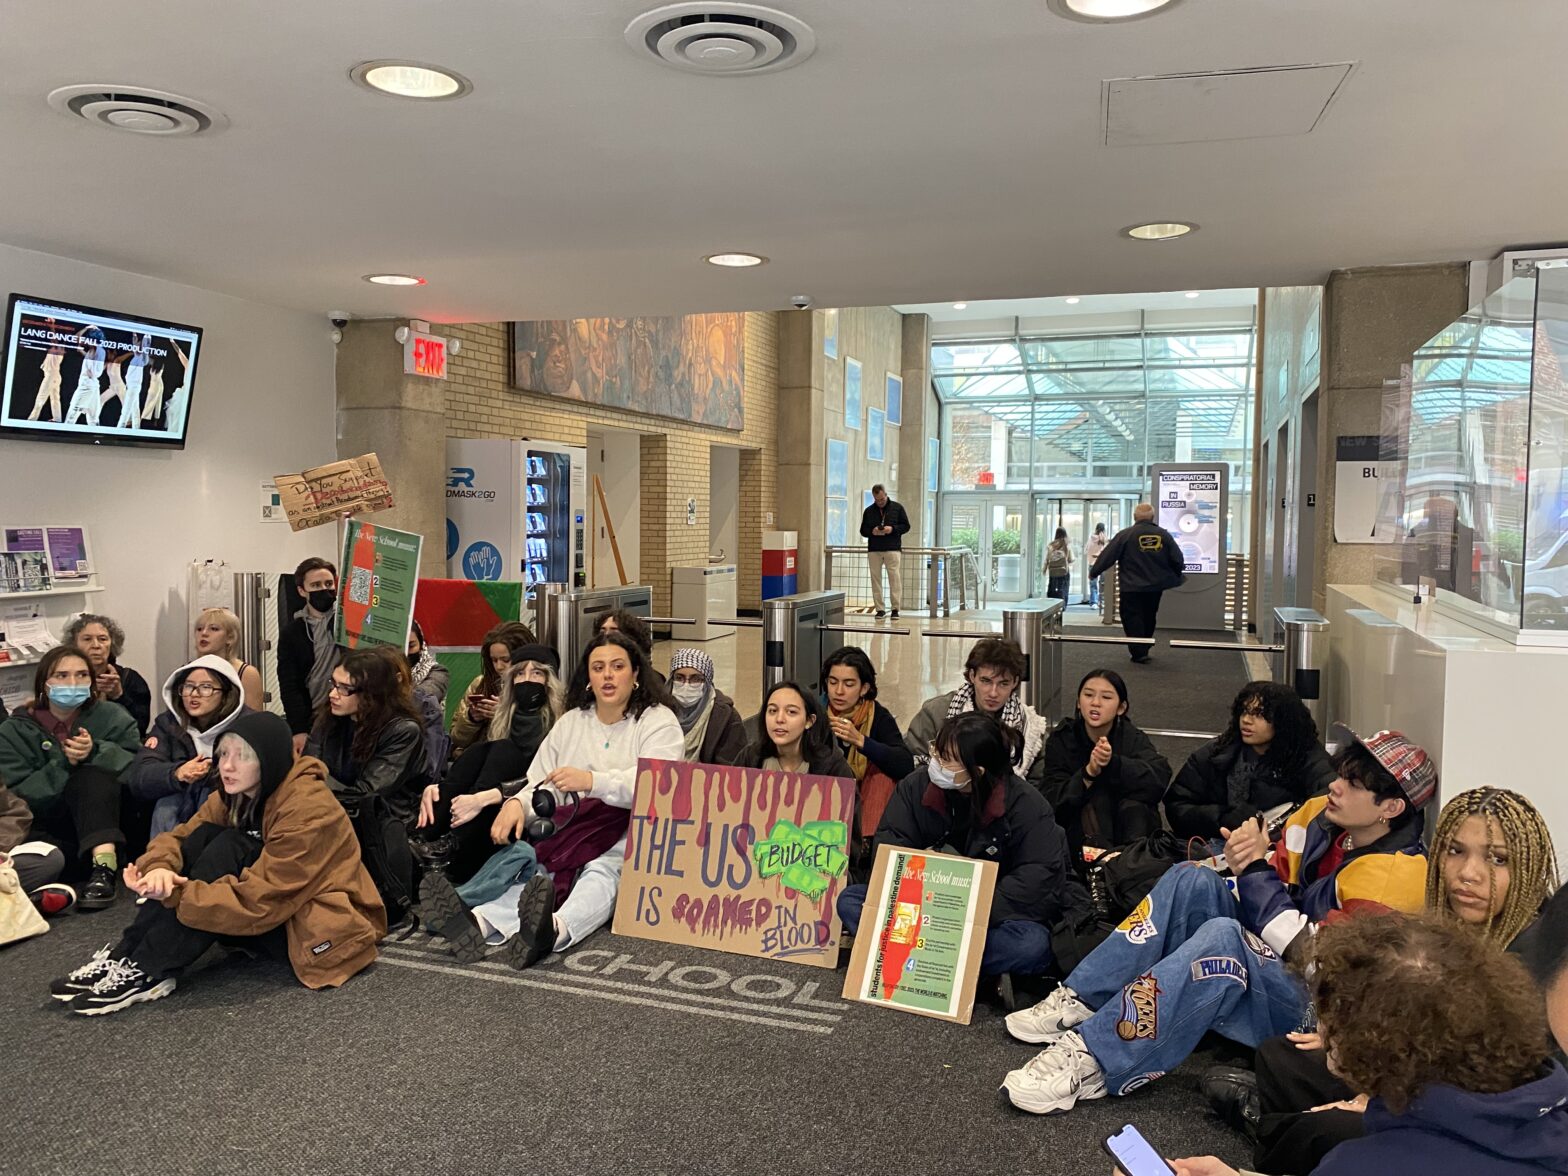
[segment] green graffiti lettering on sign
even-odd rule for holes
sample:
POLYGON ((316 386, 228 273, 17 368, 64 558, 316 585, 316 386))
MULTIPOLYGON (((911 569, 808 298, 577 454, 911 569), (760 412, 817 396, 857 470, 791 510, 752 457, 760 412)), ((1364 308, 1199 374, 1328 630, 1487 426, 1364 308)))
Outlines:
POLYGON ((754 844, 752 851, 760 878, 778 877, 783 885, 812 899, 817 899, 825 892, 832 878, 844 876, 849 859, 842 846, 847 845, 848 829, 843 821, 813 821, 800 828, 788 820, 780 820, 774 826, 767 839, 754 844))

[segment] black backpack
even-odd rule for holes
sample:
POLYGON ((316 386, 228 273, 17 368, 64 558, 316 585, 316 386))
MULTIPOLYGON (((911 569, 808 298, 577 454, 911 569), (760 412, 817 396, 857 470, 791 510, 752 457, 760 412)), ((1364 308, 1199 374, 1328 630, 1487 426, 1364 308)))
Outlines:
POLYGON ((1166 830, 1160 830, 1148 836, 1138 839, 1087 866, 1086 877, 1096 916, 1101 920, 1116 923, 1126 917, 1172 866, 1186 859, 1185 846, 1176 835, 1166 830))
POLYGON ((374 792, 352 798, 352 805, 346 805, 360 849, 362 859, 386 908, 389 929, 402 922, 414 904, 417 882, 414 857, 405 826, 391 811, 384 798, 374 792))

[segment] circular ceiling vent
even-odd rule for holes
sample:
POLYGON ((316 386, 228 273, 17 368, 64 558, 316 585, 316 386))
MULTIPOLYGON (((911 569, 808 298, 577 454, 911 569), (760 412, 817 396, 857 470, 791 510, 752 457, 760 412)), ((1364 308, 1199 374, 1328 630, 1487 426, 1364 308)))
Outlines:
POLYGON ((805 23, 785 13, 756 5, 704 3, 671 4, 642 14, 626 26, 625 39, 637 51, 651 54, 662 63, 687 72, 716 76, 771 72, 793 67, 810 57, 816 48, 816 36, 805 23))
POLYGON ((221 113, 193 100, 166 92, 123 86, 94 84, 70 86, 55 90, 47 96, 50 106, 60 112, 102 127, 158 137, 183 137, 224 129, 228 122, 221 113))

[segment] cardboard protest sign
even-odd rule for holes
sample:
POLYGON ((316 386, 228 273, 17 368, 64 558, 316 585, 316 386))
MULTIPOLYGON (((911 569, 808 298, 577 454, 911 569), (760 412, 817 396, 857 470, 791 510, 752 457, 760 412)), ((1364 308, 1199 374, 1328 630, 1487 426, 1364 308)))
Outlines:
POLYGON ((855 800, 855 780, 689 763, 641 760, 612 930, 619 934, 829 968, 836 968, 841 925, 834 904, 847 880, 849 831, 855 800))
POLYGON ((393 499, 389 484, 376 454, 372 453, 306 470, 298 474, 278 474, 274 480, 279 499, 292 530, 297 531, 333 522, 343 515, 356 515, 392 507, 393 499))
POLYGON ((843 992, 844 998, 965 1024, 970 1022, 997 872, 995 862, 883 845, 878 850, 843 992))
POLYGON ((422 539, 421 535, 349 519, 345 531, 335 639, 338 644, 350 649, 373 645, 389 645, 405 651, 413 619, 422 539))

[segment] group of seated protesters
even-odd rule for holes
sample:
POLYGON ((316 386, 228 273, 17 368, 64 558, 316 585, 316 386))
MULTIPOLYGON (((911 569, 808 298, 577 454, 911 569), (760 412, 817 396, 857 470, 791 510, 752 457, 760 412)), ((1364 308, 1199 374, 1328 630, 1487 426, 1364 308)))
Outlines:
MULTIPOLYGON (((676 649, 666 678, 655 666, 646 622, 610 612, 573 667, 518 621, 497 625, 480 644, 481 670, 442 722, 449 677, 415 628, 407 648, 343 650, 331 642, 336 569, 314 559, 295 576, 305 607, 279 642, 284 718, 261 711, 229 616, 202 614, 194 658, 166 678, 156 719, 142 677, 117 661, 124 635, 109 617, 84 616, 38 666, 32 700, 0 723, 0 854, 37 837, 48 851, 10 859, 43 912, 70 905, 63 871, 81 878, 80 910, 112 906, 120 879, 142 900, 124 933, 51 987, 72 1011, 94 1016, 160 997, 215 942, 287 959, 306 986, 340 985, 374 959, 388 913, 360 851, 354 818, 375 805, 421 841, 445 843, 419 880, 417 918, 462 961, 491 950, 518 969, 579 943, 609 922, 615 906, 639 759, 678 760, 855 779, 852 877, 836 904, 846 930, 860 928, 870 864, 880 845, 951 852, 996 863, 997 879, 980 969, 1010 1006, 1013 979, 1060 977, 1044 999, 1007 1015, 1006 1032, 1040 1051, 1002 1079, 1012 1105, 1037 1115, 1067 1112, 1081 1100, 1131 1094, 1182 1064, 1210 1031, 1252 1051, 1253 1067, 1216 1067, 1203 1082, 1217 1110, 1255 1141, 1257 1166, 1271 1173, 1367 1172, 1408 1150, 1441 1166, 1480 1156, 1478 1171, 1568 1170, 1568 1076, 1545 1052, 1545 1004, 1567 1032, 1564 913, 1553 846, 1542 817, 1522 795, 1492 786, 1459 793, 1440 811, 1429 850, 1423 834, 1438 775, 1426 752, 1400 733, 1333 730, 1331 758, 1306 707, 1287 686, 1252 681, 1235 696, 1225 731, 1193 752, 1177 774, 1131 717, 1127 684, 1111 669, 1084 675, 1072 714, 1051 728, 1021 698, 1026 662, 1014 643, 985 637, 970 650, 960 687, 926 701, 905 731, 877 697, 877 670, 863 649, 845 646, 824 661, 820 692, 788 681, 770 687, 749 723, 716 684, 713 660, 699 649, 676 649), (1093 864, 1162 838, 1184 846, 1118 921, 1103 918, 1086 885, 1093 864), (1539 986, 1522 991, 1513 953, 1535 962, 1539 986)), ((1177 1160, 1178 1172, 1229 1172, 1217 1159, 1177 1160)))

